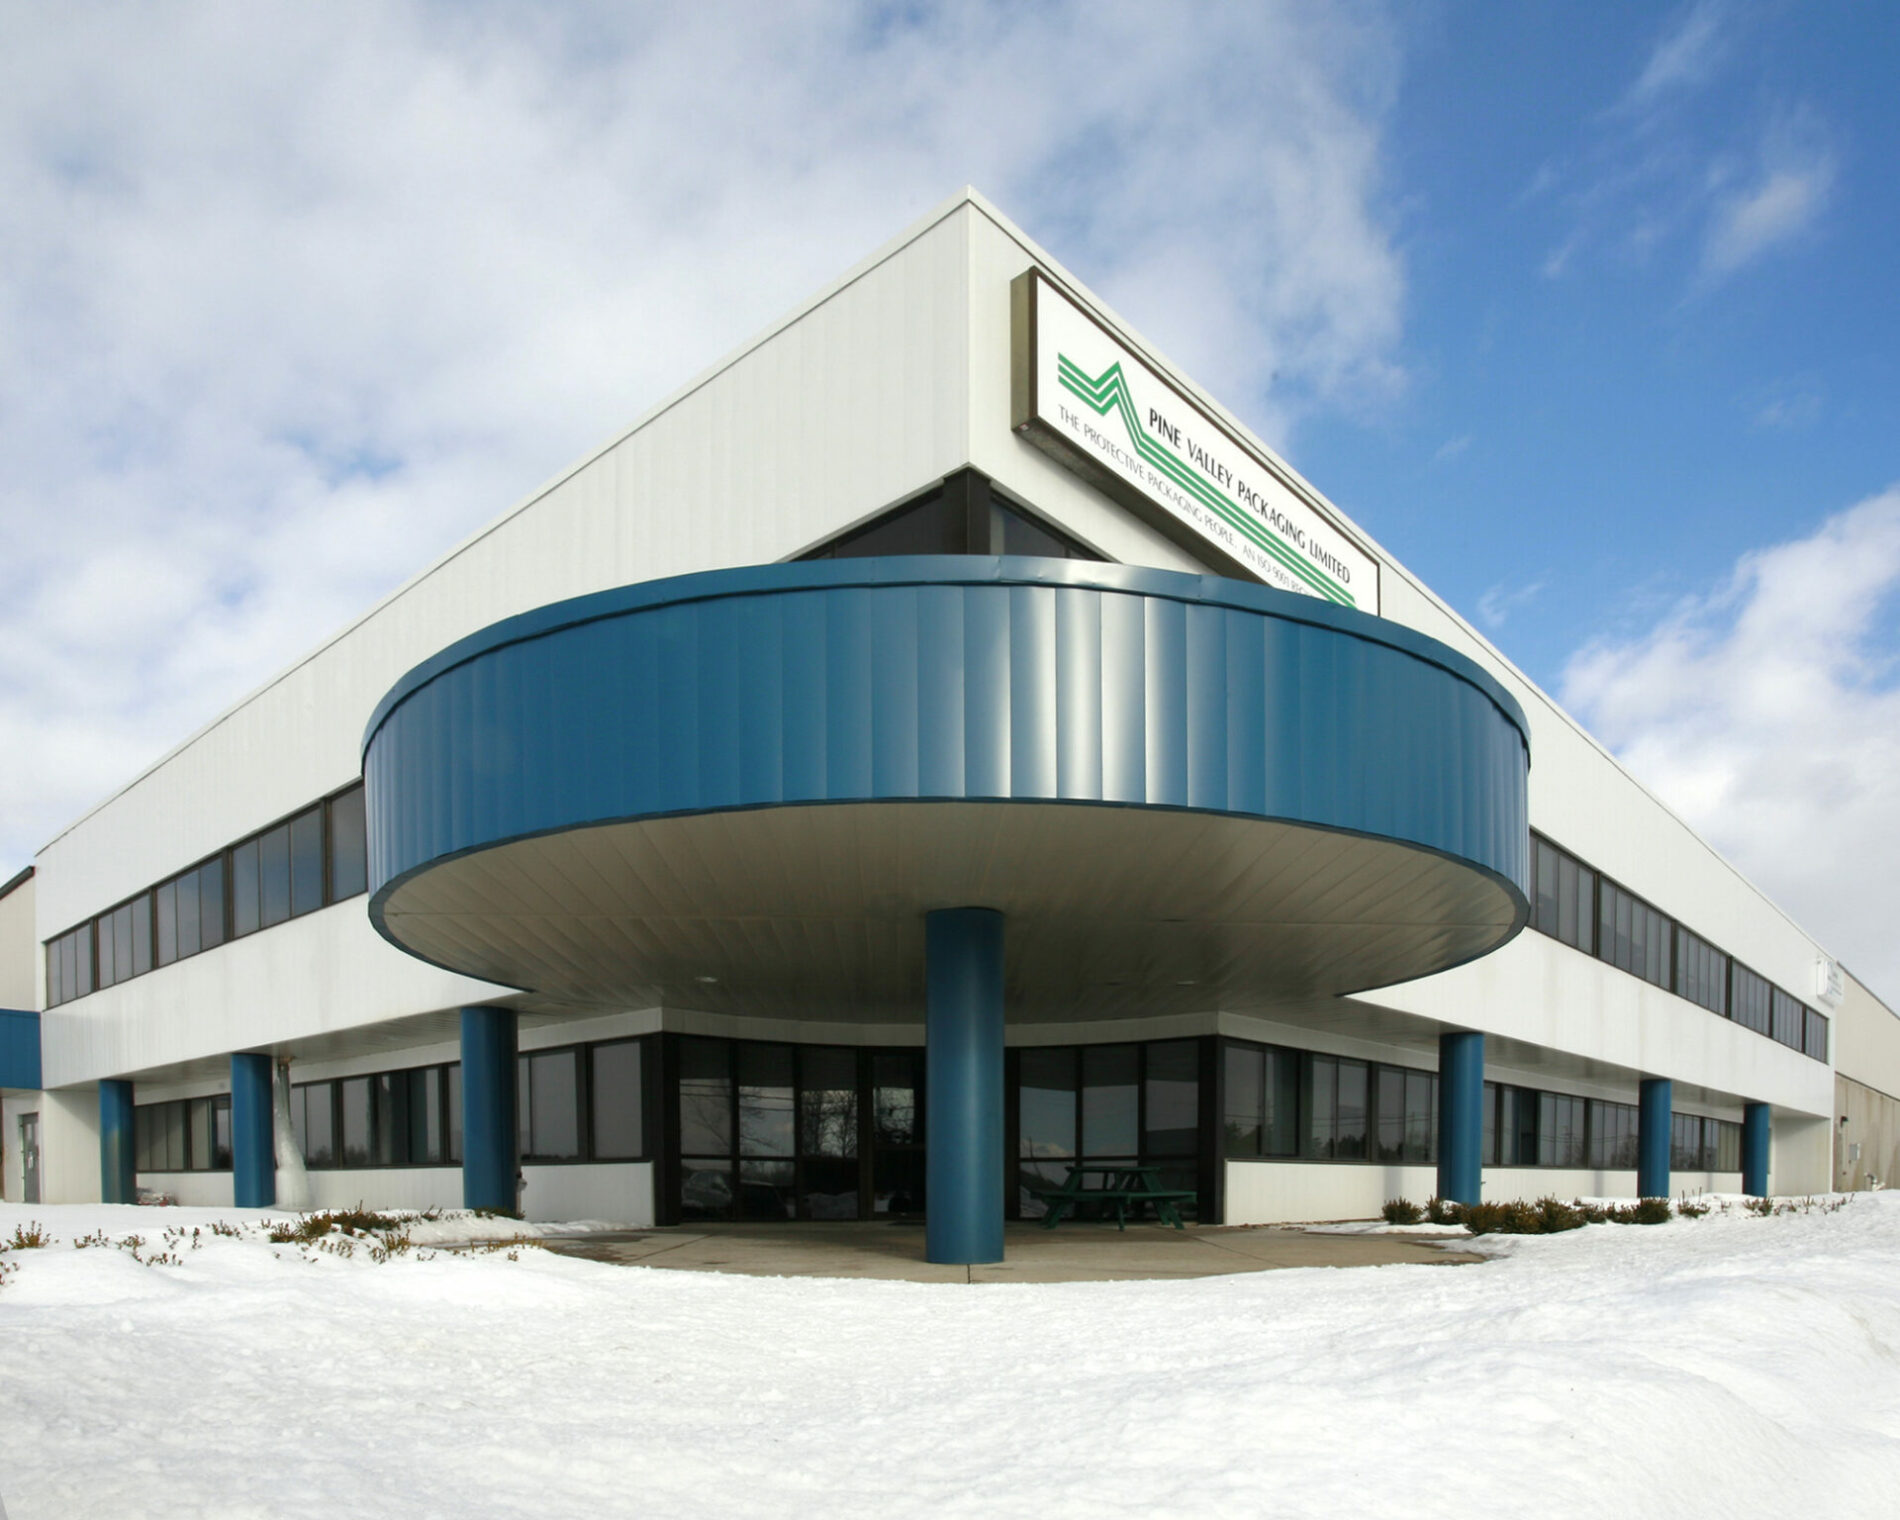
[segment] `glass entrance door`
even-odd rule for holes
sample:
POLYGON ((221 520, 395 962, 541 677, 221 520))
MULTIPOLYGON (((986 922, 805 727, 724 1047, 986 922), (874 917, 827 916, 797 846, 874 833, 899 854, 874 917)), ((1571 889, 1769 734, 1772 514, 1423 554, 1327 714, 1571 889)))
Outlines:
POLYGON ((681 1036, 673 1056, 678 1105, 676 1204, 680 1220, 846 1220, 921 1213, 923 1203, 922 1054, 913 1050, 878 1050, 681 1036))

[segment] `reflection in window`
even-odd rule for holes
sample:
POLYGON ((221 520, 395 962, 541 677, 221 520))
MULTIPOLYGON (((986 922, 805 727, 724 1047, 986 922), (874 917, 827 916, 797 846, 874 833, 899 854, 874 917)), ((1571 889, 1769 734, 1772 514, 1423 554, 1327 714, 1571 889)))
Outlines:
POLYGON ((258 840, 258 867, 260 922, 263 927, 269 927, 287 920, 290 915, 290 831, 288 825, 282 825, 263 834, 258 840))
POLYGON ((367 890, 367 860, 364 788, 358 785, 332 799, 329 805, 330 855, 330 902, 341 901, 367 890))
POLYGON ((1136 1156, 1139 1150, 1138 1113, 1139 1096, 1138 1079, 1139 1048, 1132 1045, 1087 1046, 1082 1048, 1082 1146, 1087 1155, 1106 1159, 1136 1156))
POLYGON ((803 1079, 799 1095, 799 1149, 804 1155, 814 1157, 856 1158, 858 1151, 858 1094, 857 1059, 855 1050, 818 1047, 802 1051, 803 1079))
POLYGON ((718 1040, 688 1037, 679 1041, 679 1093, 681 1121, 681 1150, 684 1155, 724 1154, 731 1151, 731 1087, 729 1071, 729 1047, 718 1040))
POLYGON ((256 931, 261 925, 259 887, 259 841, 254 839, 234 847, 232 854, 232 919, 234 936, 243 936, 256 931))
POLYGON ((341 1138, 342 1164, 346 1167, 362 1167, 368 1165, 371 1157, 370 1120, 370 1082, 367 1076, 342 1080, 339 1085, 341 1096, 341 1138))
POLYGON ((289 828, 290 872, 290 914, 296 916, 312 912, 323 906, 324 880, 323 857, 323 809, 319 806, 307 810, 291 821, 289 828))
POLYGON ((738 1084, 739 1150, 742 1155, 765 1156, 789 1156, 794 1154, 793 1050, 789 1045, 741 1043, 737 1048, 738 1084))

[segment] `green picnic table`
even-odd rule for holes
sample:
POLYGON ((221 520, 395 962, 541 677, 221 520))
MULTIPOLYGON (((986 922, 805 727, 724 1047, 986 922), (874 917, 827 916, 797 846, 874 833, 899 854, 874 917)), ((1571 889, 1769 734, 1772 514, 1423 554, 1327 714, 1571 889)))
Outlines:
POLYGON ((1129 1207, 1153 1204, 1158 1221, 1184 1230, 1179 1204, 1198 1198, 1194 1190, 1164 1188, 1160 1183, 1158 1166, 1116 1162, 1112 1163, 1070 1163, 1068 1176, 1059 1187, 1040 1190, 1047 1207, 1041 1225, 1051 1229, 1080 1204, 1113 1205, 1118 1228, 1125 1230, 1129 1207), (1090 1177, 1101 1177, 1100 1186, 1085 1186, 1090 1177))

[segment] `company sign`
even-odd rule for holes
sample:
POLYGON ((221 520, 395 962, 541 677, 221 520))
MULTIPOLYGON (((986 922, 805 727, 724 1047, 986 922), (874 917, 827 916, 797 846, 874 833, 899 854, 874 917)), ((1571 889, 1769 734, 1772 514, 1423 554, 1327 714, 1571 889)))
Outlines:
POLYGON ((1272 587, 1322 598, 1374 614, 1379 610, 1379 564, 1268 462, 1159 375, 1036 269, 1017 278, 1012 288, 1014 337, 1013 424, 1016 431, 1187 547, 1227 571, 1249 574, 1272 587))

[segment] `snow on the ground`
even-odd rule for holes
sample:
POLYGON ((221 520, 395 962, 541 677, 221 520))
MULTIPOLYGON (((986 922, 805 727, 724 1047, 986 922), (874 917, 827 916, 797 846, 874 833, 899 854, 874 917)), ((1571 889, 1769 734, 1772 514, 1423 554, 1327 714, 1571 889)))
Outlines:
POLYGON ((1552 1237, 1483 1237, 1483 1265, 1280 1271, 1193 1280, 1030 1286, 754 1278, 601 1265, 533 1249, 408 1253, 387 1261, 209 1233, 211 1221, 263 1218, 232 1210, 0 1206, 0 1240, 36 1218, 60 1237, 52 1246, 0 1255, 15 1270, 0 1287, 0 1496, 10 1520, 97 1516, 933 1516, 1880 1516, 1900 1514, 1900 1194, 1764 1219, 1733 1211, 1656 1227, 1602 1225, 1552 1237), (164 1226, 200 1230, 170 1264, 149 1265, 164 1226), (141 1253, 69 1241, 99 1231, 146 1237, 141 1253))

